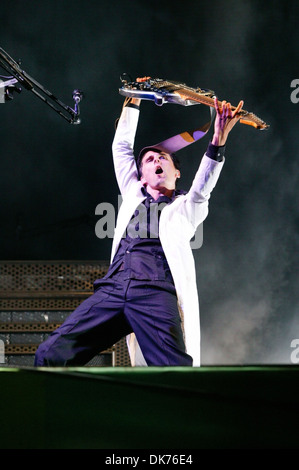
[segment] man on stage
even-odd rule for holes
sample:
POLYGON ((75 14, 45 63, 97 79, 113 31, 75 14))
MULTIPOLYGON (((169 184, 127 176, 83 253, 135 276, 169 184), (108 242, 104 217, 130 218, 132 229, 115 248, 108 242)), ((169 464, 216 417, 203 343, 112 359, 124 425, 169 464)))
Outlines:
POLYGON ((176 191, 176 181, 180 176, 180 168, 175 152, 194 141, 183 143, 174 138, 143 149, 135 160, 134 143, 140 111, 140 100, 135 98, 126 99, 117 127, 113 143, 113 157, 116 176, 123 200, 118 216, 112 248, 111 264, 105 277, 95 281, 93 295, 82 303, 66 320, 36 351, 35 366, 79 366, 85 364, 101 351, 106 350, 126 335, 132 365, 163 366, 200 366, 200 326, 195 267, 190 242, 197 228, 207 218, 209 199, 224 164, 224 153, 226 141, 230 131, 238 121, 242 100, 233 112, 229 103, 223 102, 219 105, 215 97, 216 116, 213 136, 188 192, 176 191), (154 214, 157 224, 151 223, 154 214))

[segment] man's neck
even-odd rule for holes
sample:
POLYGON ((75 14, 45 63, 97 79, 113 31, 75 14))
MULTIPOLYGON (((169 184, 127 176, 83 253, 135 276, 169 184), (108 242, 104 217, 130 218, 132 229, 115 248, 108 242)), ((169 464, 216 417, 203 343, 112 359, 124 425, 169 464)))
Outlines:
POLYGON ((149 186, 146 186, 145 188, 149 195, 150 194, 153 198, 155 200, 162 196, 166 196, 170 198, 172 197, 174 189, 162 188, 156 189, 149 186))

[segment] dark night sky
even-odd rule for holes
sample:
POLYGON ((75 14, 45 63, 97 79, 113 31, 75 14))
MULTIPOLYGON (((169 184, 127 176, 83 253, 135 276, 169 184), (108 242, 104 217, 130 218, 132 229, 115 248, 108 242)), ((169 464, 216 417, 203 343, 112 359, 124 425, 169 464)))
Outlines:
MULTIPOLYGON (((82 123, 78 126, 71 126, 26 89, 11 102, 0 105, 1 119, 0 133, 1 151, 0 172, 1 204, 0 259, 109 260, 111 239, 99 240, 95 234, 95 208, 102 201, 117 205, 118 188, 115 181, 111 157, 114 123, 121 110, 123 99, 118 93, 120 73, 126 72, 133 77, 146 75, 171 79, 214 90, 219 98, 229 100, 235 105, 244 98, 244 108, 254 112, 271 125, 270 130, 262 132, 240 124, 232 131, 227 146, 225 166, 211 199, 209 218, 204 222, 204 247, 194 251, 198 275, 202 330, 202 355, 204 364, 290 363, 290 340, 299 337, 298 272, 298 166, 298 105, 291 101, 291 80, 298 78, 299 6, 297 1, 226 0, 204 1, 111 1, 55 0, 39 2, 31 0, 1 0, 0 46, 16 60, 21 59, 22 68, 65 103, 72 106, 72 91, 76 88, 83 90, 85 95, 81 105, 82 123)), ((143 102, 135 150, 205 122, 209 109, 202 106, 185 107, 174 105, 155 106, 153 102, 143 102)), ((211 134, 211 130, 209 135, 180 154, 183 175, 179 185, 188 189, 211 134)))

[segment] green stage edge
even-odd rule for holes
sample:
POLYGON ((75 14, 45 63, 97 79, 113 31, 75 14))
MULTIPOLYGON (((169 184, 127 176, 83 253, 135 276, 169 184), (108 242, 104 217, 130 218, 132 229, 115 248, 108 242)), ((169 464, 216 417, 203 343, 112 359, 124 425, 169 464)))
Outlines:
POLYGON ((294 449, 299 447, 298 404, 299 366, 247 366, 246 367, 156 368, 4 368, 0 368, 0 412, 1 420, 0 449, 250 449, 294 449))

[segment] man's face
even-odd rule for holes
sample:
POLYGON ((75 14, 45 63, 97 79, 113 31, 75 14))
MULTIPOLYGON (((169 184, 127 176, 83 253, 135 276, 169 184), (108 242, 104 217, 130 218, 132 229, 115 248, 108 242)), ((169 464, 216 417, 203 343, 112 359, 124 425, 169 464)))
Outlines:
POLYGON ((175 167, 172 159, 170 155, 166 153, 162 152, 152 151, 150 150, 144 154, 141 164, 141 173, 142 175, 140 179, 143 185, 149 186, 154 189, 158 190, 164 188, 171 190, 175 189, 175 185, 176 179, 180 177, 180 172, 175 167))

